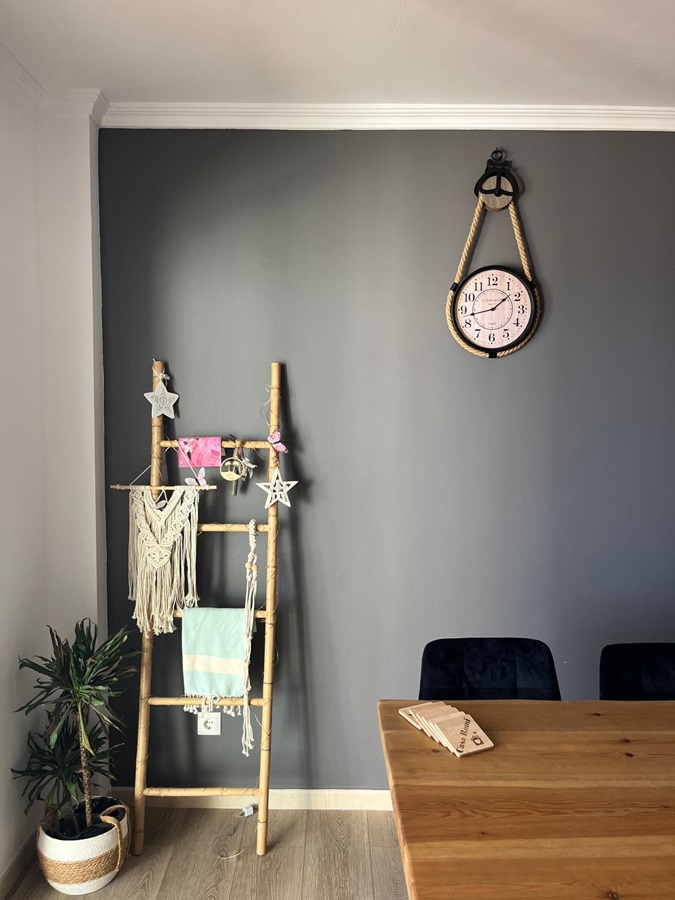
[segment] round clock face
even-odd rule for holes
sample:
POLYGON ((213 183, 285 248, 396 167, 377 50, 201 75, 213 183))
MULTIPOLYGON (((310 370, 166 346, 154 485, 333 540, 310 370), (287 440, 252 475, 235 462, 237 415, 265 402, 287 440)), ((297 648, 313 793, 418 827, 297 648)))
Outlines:
POLYGON ((531 286, 522 275, 502 267, 485 267, 474 272, 465 277, 454 292, 452 303, 452 316, 458 335, 462 342, 490 354, 495 354, 520 344, 531 330, 536 317, 536 301, 531 286))

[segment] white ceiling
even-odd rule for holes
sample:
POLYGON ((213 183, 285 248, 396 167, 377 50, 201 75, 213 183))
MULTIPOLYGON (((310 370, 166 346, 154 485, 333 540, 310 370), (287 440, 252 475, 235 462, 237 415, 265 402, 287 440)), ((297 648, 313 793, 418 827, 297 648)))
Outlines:
POLYGON ((669 0, 406 0, 123 0, 0 0, 0 40, 47 90, 100 88, 112 102, 329 103, 567 104, 584 105, 675 106, 675 2, 669 0))

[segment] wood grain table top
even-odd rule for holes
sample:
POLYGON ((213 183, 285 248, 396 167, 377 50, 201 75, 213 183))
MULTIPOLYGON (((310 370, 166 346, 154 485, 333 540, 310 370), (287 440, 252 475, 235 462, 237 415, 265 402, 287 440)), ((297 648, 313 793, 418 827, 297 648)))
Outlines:
POLYGON ((380 729, 410 900, 532 900, 675 900, 675 702, 458 701, 454 704, 471 715, 494 742, 494 749, 459 759, 406 722, 397 710, 420 701, 386 700, 379 702, 380 729))

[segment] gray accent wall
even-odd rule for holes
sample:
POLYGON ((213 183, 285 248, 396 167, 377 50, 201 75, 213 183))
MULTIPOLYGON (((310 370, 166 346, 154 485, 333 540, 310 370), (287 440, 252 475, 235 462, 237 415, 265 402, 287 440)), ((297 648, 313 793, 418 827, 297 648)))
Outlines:
MULTIPOLYGON (((128 483, 149 463, 151 359, 165 359, 180 400, 172 434, 266 436, 262 414, 271 360, 283 362, 285 475, 300 481, 282 521, 272 769, 273 787, 378 788, 386 786, 376 718, 377 699, 416 697, 422 648, 433 637, 521 635, 543 639, 553 650, 564 700, 597 698, 599 650, 609 642, 675 640, 675 353, 674 135, 600 133, 155 131, 101 130, 100 147, 107 481, 128 483), (473 186, 496 144, 506 148, 526 186, 520 208, 546 305, 539 331, 524 349, 502 360, 477 359, 455 344, 445 324, 445 300, 474 210, 473 186)), ((224 720, 222 738, 197 738, 195 718, 176 710, 152 710, 150 784, 255 784, 258 763, 240 753, 240 720, 224 720)), ((200 590, 205 603, 238 605, 243 599, 247 537, 199 537, 200 590)), ((108 492, 109 628, 131 623, 132 604, 127 600, 127 494, 108 492)), ((263 518, 263 493, 252 485, 233 499, 224 486, 203 500, 203 520, 263 518)), ((518 264, 508 214, 488 217, 473 265, 518 264)), ((181 693, 179 634, 156 639, 155 693, 181 693)), ((133 782, 136 718, 136 684, 120 703, 129 734, 117 768, 121 785, 133 782)))

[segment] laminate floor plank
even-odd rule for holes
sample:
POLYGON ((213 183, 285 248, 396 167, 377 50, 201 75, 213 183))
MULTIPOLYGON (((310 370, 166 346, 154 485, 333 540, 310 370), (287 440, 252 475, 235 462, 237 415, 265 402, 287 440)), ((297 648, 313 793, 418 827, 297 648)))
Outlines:
POLYGON ((188 808, 174 808, 150 807, 146 813, 145 836, 145 846, 153 844, 172 844, 181 838, 185 830, 185 822, 188 812, 188 808))
POLYGON ((109 886, 86 896, 100 900, 158 900, 163 896, 161 892, 165 873, 175 850, 173 844, 147 846, 141 857, 131 856, 126 860, 122 869, 109 886))
POLYGON ((393 813, 385 811, 367 811, 366 815, 369 836, 371 867, 375 900, 407 900, 408 896, 398 843, 393 813))
POLYGON ((370 853, 374 895, 374 900, 408 900, 408 895, 405 883, 405 878, 398 848, 371 847, 370 853))
MULTIPOLYGON (((270 812, 267 855, 259 858, 256 854, 257 817, 239 818, 237 810, 149 808, 147 822, 145 852, 139 857, 128 857, 120 874, 105 889, 83 896, 100 900, 407 900, 391 812, 321 811, 274 810, 270 812)), ((35 862, 27 872, 11 900, 60 900, 64 896, 48 886, 35 862)))
POLYGON ((268 900, 302 900, 302 893, 307 811, 285 811, 270 811, 268 831, 268 851, 264 857, 258 857, 256 851, 257 815, 246 819, 242 840, 243 854, 236 862, 236 869, 229 900, 257 900, 261 898, 268 900))
POLYGON ((371 848, 375 847, 391 849, 398 849, 398 843, 394 818, 392 812, 388 811, 380 811, 368 810, 366 815, 369 838, 371 848))
POLYGON ((302 897, 314 900, 374 900, 366 811, 307 811, 307 832, 302 897))
POLYGON ((241 829, 237 828, 237 811, 226 809, 189 809, 185 818, 182 838, 177 840, 173 846, 173 854, 162 881, 160 896, 177 900, 228 900, 234 871, 222 857, 238 852, 241 840, 241 829))

